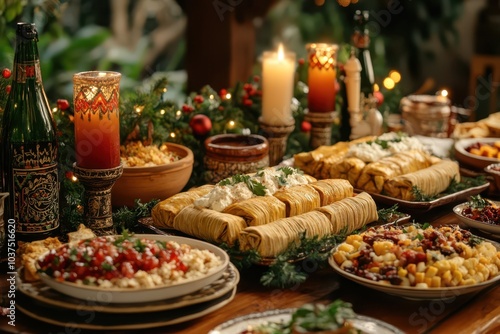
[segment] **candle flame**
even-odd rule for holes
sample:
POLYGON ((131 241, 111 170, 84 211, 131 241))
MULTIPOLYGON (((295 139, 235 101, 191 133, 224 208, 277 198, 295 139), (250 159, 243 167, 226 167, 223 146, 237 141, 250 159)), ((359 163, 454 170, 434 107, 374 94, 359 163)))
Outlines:
POLYGON ((280 42, 278 49, 278 54, 277 52, 278 59, 279 61, 283 61, 284 59, 284 51, 283 46, 280 42))

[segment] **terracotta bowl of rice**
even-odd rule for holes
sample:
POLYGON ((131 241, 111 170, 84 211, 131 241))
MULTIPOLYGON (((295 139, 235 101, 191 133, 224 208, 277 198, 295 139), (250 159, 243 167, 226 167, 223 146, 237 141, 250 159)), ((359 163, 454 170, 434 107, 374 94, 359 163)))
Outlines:
POLYGON ((154 199, 163 200, 182 191, 190 179, 193 168, 194 159, 193 152, 185 146, 172 143, 164 143, 161 147, 153 146, 143 146, 140 142, 130 144, 121 147, 121 158, 124 166, 122 176, 117 180, 112 189, 112 203, 113 207, 123 207, 121 206, 134 207, 136 199, 140 199, 141 203, 146 203, 154 199))

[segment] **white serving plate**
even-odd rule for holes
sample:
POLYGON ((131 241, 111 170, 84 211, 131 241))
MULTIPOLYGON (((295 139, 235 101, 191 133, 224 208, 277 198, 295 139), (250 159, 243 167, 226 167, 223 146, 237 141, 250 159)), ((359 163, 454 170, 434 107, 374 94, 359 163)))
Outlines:
POLYGON ((215 311, 226 305, 233 300, 236 293, 236 288, 234 288, 221 297, 208 301, 167 311, 123 314, 104 313, 96 311, 74 310, 48 306, 28 299, 23 295, 16 296, 16 309, 30 317, 43 322, 59 326, 62 328, 85 329, 87 334, 98 331, 102 333, 109 333, 117 330, 121 331, 142 330, 149 329, 143 333, 157 333, 152 328, 177 324, 199 318, 215 311))
POLYGON ((148 288, 133 289, 131 288, 106 288, 82 285, 70 282, 60 282, 45 274, 40 274, 40 278, 46 285, 59 292, 76 298, 103 303, 141 303, 161 300, 178 297, 192 293, 210 284, 219 278, 226 269, 229 263, 229 257, 225 251, 216 246, 206 242, 184 237, 156 235, 152 234, 138 234, 134 237, 165 241, 174 241, 180 244, 187 244, 193 248, 210 251, 222 259, 222 264, 212 269, 207 275, 199 277, 189 281, 176 283, 170 285, 148 288))
POLYGON ((26 296, 33 302, 37 302, 49 307, 55 307, 64 309, 94 312, 124 314, 137 314, 149 312, 165 311, 169 311, 211 301, 224 295, 236 288, 240 278, 237 268, 230 262, 227 269, 220 278, 203 288, 182 296, 144 303, 116 303, 112 304, 106 303, 101 304, 95 301, 87 301, 75 298, 58 292, 50 288, 44 283, 39 280, 34 282, 25 282, 22 280, 23 274, 23 266, 18 270, 17 281, 17 290, 26 296))
POLYGON ((466 217, 461 213, 464 208, 468 207, 468 202, 454 206, 453 211, 459 220, 468 226, 479 230, 492 236, 496 238, 500 238, 500 225, 489 224, 482 222, 466 217))
MULTIPOLYGON (((500 281, 500 274, 487 281, 472 285, 459 286, 453 287, 431 288, 423 288, 392 285, 386 284, 364 278, 347 272, 341 268, 335 261, 331 255, 328 260, 329 264, 337 273, 346 278, 366 287, 395 296, 401 297, 412 300, 432 300, 439 299, 443 300, 448 299, 453 299, 461 295, 478 292, 483 289, 495 284, 500 281)), ((488 240, 484 240, 493 243, 499 250, 500 248, 499 244, 488 240)))
MULTIPOLYGON (((270 322, 286 322, 290 321, 292 314, 297 309, 288 308, 290 309, 279 309, 271 310, 259 313, 254 313, 232 319, 212 329, 208 334, 238 334, 243 332, 250 327, 270 322)), ((356 315, 356 317, 349 320, 356 329, 360 330, 364 333, 373 334, 403 334, 402 331, 391 325, 382 321, 366 316, 360 315, 356 315)))

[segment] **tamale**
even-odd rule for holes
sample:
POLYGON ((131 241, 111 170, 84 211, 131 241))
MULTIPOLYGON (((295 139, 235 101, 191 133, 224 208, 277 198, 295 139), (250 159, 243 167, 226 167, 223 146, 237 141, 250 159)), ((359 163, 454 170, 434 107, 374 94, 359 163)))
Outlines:
POLYGON ((151 212, 154 226, 160 228, 169 228, 173 227, 173 221, 176 215, 184 208, 192 204, 196 199, 209 193, 214 187, 213 185, 206 185, 198 187, 192 188, 188 191, 179 193, 168 198, 160 202, 154 206, 151 212))
POLYGON ((245 220, 241 217, 204 208, 200 208, 190 205, 180 211, 176 216, 173 223, 173 228, 189 235, 208 241, 218 243, 226 243, 232 246, 238 238, 239 234, 246 226, 245 220))
POLYGON ((245 220, 247 226, 253 226, 266 224, 279 219, 286 217, 286 205, 276 197, 272 196, 260 196, 248 199, 232 204, 225 208, 222 212, 241 217, 245 220))
POLYGON ((460 182, 460 173, 458 163, 450 160, 444 160, 424 169, 419 170, 415 172, 402 175, 391 178, 384 184, 384 191, 388 196, 411 201, 415 199, 414 191, 414 187, 418 189, 423 195, 434 196, 446 190, 453 179, 460 182))

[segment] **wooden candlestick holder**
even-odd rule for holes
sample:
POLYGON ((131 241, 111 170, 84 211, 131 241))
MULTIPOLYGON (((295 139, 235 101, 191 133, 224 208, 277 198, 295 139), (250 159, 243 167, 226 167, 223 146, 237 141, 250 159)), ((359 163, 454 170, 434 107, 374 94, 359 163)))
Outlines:
POLYGON ((310 122, 312 126, 311 131, 310 146, 314 149, 320 146, 331 145, 332 127, 333 123, 336 118, 336 112, 312 112, 309 110, 305 115, 304 119, 309 122, 310 122))
POLYGON ((123 166, 121 163, 118 167, 107 169, 87 169, 78 167, 74 162, 74 174, 83 185, 85 189, 84 196, 84 219, 87 227, 91 229, 96 235, 111 235, 116 234, 116 230, 112 218, 111 188, 122 174, 123 170, 123 166))
POLYGON ((268 139, 269 145, 269 166, 275 166, 282 162, 284 156, 286 151, 288 137, 293 131, 295 127, 295 121, 293 118, 288 124, 280 125, 273 125, 267 124, 262 121, 262 117, 260 117, 259 122, 260 126, 264 133, 264 136, 268 139))

